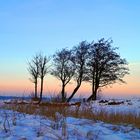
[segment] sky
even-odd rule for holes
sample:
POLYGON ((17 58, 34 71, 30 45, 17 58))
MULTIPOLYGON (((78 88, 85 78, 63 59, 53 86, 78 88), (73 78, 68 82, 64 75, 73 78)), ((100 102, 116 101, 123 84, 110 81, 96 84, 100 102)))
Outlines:
MULTIPOLYGON (((140 25, 140 0, 129 0, 125 1, 119 0, 63 0, 25 0, 21 1, 17 0, 1 0, 0 3, 0 94, 4 95, 8 94, 12 95, 17 94, 29 94, 33 89, 33 84, 29 80, 30 75, 28 74, 27 67, 27 63, 33 56, 36 52, 42 52, 48 56, 54 54, 58 50, 65 47, 70 48, 76 45, 81 41, 85 40, 90 41, 94 40, 96 41, 103 37, 106 39, 112 38, 114 47, 119 47, 118 53, 129 62, 130 74, 124 78, 128 84, 116 84, 102 90, 103 94, 116 96, 119 95, 129 96, 140 95, 140 25)), ((61 85, 59 81, 47 74, 44 85, 46 93, 58 93, 61 85)), ((92 86, 83 84, 79 91, 79 95, 89 95, 92 86)), ((67 88, 68 92, 72 91, 74 85, 72 84, 67 88)))

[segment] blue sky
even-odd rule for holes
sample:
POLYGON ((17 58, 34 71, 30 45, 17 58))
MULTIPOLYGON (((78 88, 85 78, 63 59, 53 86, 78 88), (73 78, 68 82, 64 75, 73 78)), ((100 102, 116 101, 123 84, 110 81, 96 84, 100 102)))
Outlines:
POLYGON ((78 1, 73 0, 69 1, 65 0, 28 0, 20 1, 16 0, 10 1, 11 0, 0 1, 0 38, 1 56, 9 56, 18 57, 21 59, 32 54, 36 51, 43 51, 48 54, 54 53, 57 48, 67 47, 71 47, 76 44, 82 40, 96 40, 102 37, 109 38, 111 37, 114 41, 114 45, 120 48, 120 53, 126 57, 127 57, 129 61, 139 61, 140 59, 139 53, 140 49, 139 45, 140 43, 139 37, 140 29, 139 27, 140 23, 140 14, 139 6, 140 2, 136 1, 130 1, 124 2, 120 1, 100 0, 76 0, 78 1), (132 54, 132 50, 135 55, 131 56, 132 54))
POLYGON ((35 53, 40 51, 47 55, 51 55, 58 49, 65 47, 71 48, 73 46, 84 40, 90 41, 95 40, 95 41, 103 37, 106 39, 111 38, 113 39, 114 43, 113 42, 114 47, 119 47, 119 52, 121 56, 127 59, 129 63, 140 63, 140 21, 140 1, 136 0, 129 0, 126 1, 118 0, 54 0, 2 0, 0 3, 0 62, 1 68, 0 72, 1 80, 7 81, 9 78, 14 79, 28 78, 27 73, 27 60, 31 58, 35 53))

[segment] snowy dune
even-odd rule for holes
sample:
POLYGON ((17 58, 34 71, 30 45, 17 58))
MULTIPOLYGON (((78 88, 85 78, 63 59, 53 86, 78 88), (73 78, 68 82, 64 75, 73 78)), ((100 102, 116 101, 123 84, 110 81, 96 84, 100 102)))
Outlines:
MULTIPOLYGON (((129 100, 119 99, 111 99, 106 101, 109 101, 104 103, 103 103, 99 101, 98 100, 91 103, 94 111, 105 110, 103 111, 118 113, 116 112, 123 113, 128 114, 126 113, 140 114, 140 99, 133 99, 129 100), (108 105, 109 103, 113 103, 111 102, 121 103, 118 105, 108 105)), ((103 101, 105 101, 104 99, 103 101)))

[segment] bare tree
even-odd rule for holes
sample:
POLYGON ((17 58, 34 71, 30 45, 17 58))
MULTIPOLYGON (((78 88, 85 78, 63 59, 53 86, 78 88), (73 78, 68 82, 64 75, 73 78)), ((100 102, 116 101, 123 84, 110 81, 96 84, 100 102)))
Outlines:
POLYGON ((39 76, 41 80, 41 82, 40 87, 41 85, 40 92, 40 97, 39 104, 42 100, 43 86, 44 82, 44 78, 48 72, 49 66, 47 65, 50 59, 45 56, 44 56, 41 54, 39 54, 39 76))
POLYGON ((117 82, 118 81, 122 83, 124 83, 123 79, 122 78, 127 74, 128 74, 127 62, 126 60, 121 58, 120 56, 116 51, 117 48, 114 48, 110 45, 112 44, 112 40, 109 40, 101 39, 96 43, 91 43, 88 55, 89 56, 87 65, 88 69, 88 76, 87 81, 91 82, 92 86, 92 95, 88 98, 88 102, 90 100, 96 100, 97 93, 99 89, 108 85, 110 85, 117 82))
POLYGON ((73 48, 73 53, 75 61, 75 65, 76 71, 75 69, 74 79, 76 82, 76 86, 69 98, 67 100, 68 103, 73 97, 76 93, 80 87, 82 82, 86 80, 86 63, 88 56, 88 49, 90 44, 88 42, 84 41, 83 41, 79 43, 79 45, 73 48))
POLYGON ((39 55, 35 55, 31 61, 29 62, 28 63, 28 70, 31 76, 31 79, 30 77, 31 82, 33 82, 35 86, 34 93, 34 99, 38 99, 37 92, 38 81, 39 73, 39 55))
POLYGON ((75 67, 72 54, 72 51, 66 49, 62 49, 61 51, 56 52, 56 53, 53 57, 54 66, 51 74, 55 76, 57 79, 61 80, 62 86, 61 94, 62 96, 62 102, 65 102, 66 98, 66 94, 65 89, 66 85, 69 83, 73 76, 74 75, 75 67))

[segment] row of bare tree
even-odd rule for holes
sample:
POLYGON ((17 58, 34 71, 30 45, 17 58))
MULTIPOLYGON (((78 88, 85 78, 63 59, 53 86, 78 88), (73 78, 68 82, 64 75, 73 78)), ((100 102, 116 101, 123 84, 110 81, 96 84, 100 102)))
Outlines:
POLYGON ((35 87, 34 96, 34 100, 38 100, 37 91, 38 91, 37 87, 38 89, 38 78, 40 78, 40 85, 41 85, 39 102, 40 103, 42 99, 43 87, 44 78, 47 73, 48 73, 49 69, 48 65, 47 65, 49 61, 49 57, 48 59, 45 55, 44 57, 40 52, 40 54, 36 54, 28 64, 28 70, 31 76, 30 80, 34 83, 35 87))
POLYGON ((40 101, 42 100, 43 85, 43 81, 44 77, 47 73, 49 73, 54 76, 61 81, 62 88, 61 91, 62 102, 69 102, 77 92, 81 86, 82 82, 90 82, 92 86, 92 93, 88 99, 86 100, 88 101, 92 100, 96 100, 97 94, 99 90, 101 88, 106 86, 117 82, 118 81, 124 84, 124 80, 122 79, 125 75, 129 73, 128 64, 126 60, 121 58, 119 54, 115 51, 119 48, 116 48, 112 47, 112 40, 105 40, 104 38, 97 41, 99 42, 94 42, 94 41, 90 43, 86 41, 84 41, 80 42, 77 46, 75 46, 71 49, 70 50, 65 48, 57 52, 53 55, 52 62, 53 60, 51 69, 49 68, 48 63, 50 59, 47 59, 47 57, 40 54, 38 54, 29 62, 29 66, 28 69, 32 77, 31 79, 32 81, 35 85, 35 98, 37 98, 37 90, 38 78, 42 79, 41 80, 40 101), (75 80, 75 87, 73 91, 69 97, 66 97, 66 93, 65 89, 68 84, 69 84, 71 80, 75 80))

